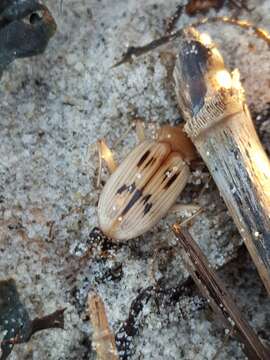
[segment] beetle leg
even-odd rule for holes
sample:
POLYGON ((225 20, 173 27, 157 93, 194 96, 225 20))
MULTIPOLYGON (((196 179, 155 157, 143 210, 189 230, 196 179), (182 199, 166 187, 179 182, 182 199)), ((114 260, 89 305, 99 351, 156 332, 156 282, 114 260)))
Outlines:
POLYGON ((170 210, 169 212, 172 213, 177 213, 182 215, 183 216, 189 215, 189 217, 181 222, 180 225, 181 226, 188 226, 192 221, 195 218, 204 211, 204 208, 203 208, 196 204, 175 204, 170 210))
POLYGON ((204 208, 200 207, 199 207, 197 211, 192 215, 188 218, 180 223, 180 226, 184 226, 184 225, 186 226, 191 223, 194 218, 195 218, 204 211, 204 208))
POLYGON ((203 187, 199 194, 197 198, 197 201, 201 201, 200 200, 207 189, 208 189, 209 185, 209 184, 212 179, 211 175, 209 175, 208 178, 203 186, 203 187))
POLYGON ((104 139, 101 139, 97 141, 97 145, 99 157, 99 167, 98 172, 97 187, 101 186, 100 185, 102 165, 103 160, 106 164, 110 173, 112 173, 116 170, 117 166, 117 164, 113 157, 112 151, 110 149, 106 143, 104 139))
POLYGON ((231 328, 227 334, 226 334, 224 339, 221 345, 217 350, 214 356, 213 358, 212 356, 212 360, 214 360, 218 359, 219 356, 221 352, 227 344, 229 339, 234 333, 235 329, 235 325, 232 325, 231 328))
POLYGON ((136 133, 139 143, 143 142, 145 139, 145 132, 144 123, 141 119, 137 118, 135 121, 136 133))
POLYGON ((170 210, 169 209, 169 213, 171 213, 175 214, 175 213, 183 215, 190 214, 192 214, 192 216, 198 212, 198 211, 202 209, 199 205, 192 203, 190 204, 174 204, 170 210))
POLYGON ((176 247, 174 246, 168 246, 167 244, 163 244, 163 245, 158 246, 154 251, 152 258, 150 261, 149 268, 149 276, 151 280, 152 280, 154 284, 158 285, 160 278, 157 278, 156 274, 160 274, 160 272, 158 268, 159 266, 159 261, 161 260, 162 254, 162 253, 166 254, 167 252, 168 256, 164 259, 166 260, 170 258, 171 257, 175 257, 177 253, 176 251, 176 247))
POLYGON ((115 143, 113 145, 114 150, 126 137, 135 126, 136 125, 134 121, 133 121, 131 125, 128 128, 121 136, 121 137, 117 139, 115 143))
POLYGON ((133 128, 135 127, 136 133, 139 143, 143 142, 145 140, 145 136, 144 121, 140 118, 135 118, 130 126, 118 140, 114 143, 113 148, 116 148, 121 141, 126 138, 126 137, 133 128))
MULTIPOLYGON (((102 165, 102 163, 104 160, 108 169, 111 174, 115 171, 117 167, 117 163, 113 157, 113 153, 112 152, 106 143, 104 139, 101 139, 97 141, 97 145, 99 157, 98 174, 97 183, 97 187, 101 186, 100 185, 101 177, 102 165)), ((130 131, 135 126, 136 130, 136 134, 140 144, 142 142, 145 140, 145 134, 143 122, 140 118, 136 118, 131 125, 123 135, 114 143, 113 148, 115 148, 127 135, 130 131)))

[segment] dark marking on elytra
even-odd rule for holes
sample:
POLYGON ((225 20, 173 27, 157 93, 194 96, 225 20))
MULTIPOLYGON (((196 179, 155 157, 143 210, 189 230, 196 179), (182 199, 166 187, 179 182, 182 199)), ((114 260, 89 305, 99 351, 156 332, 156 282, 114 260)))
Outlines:
POLYGON ((127 213, 141 197, 143 193, 142 190, 138 189, 137 189, 128 203, 122 212, 121 215, 122 216, 126 215, 127 213))
POLYGON ((144 216, 149 212, 153 205, 151 202, 148 202, 152 195, 153 194, 149 194, 145 195, 142 199, 142 202, 144 206, 143 216, 144 214, 144 216))
POLYGON ((168 189, 174 182, 177 178, 179 174, 179 172, 177 173, 175 173, 169 180, 166 184, 164 188, 164 189, 168 189))
POLYGON ((128 189, 128 186, 125 184, 123 184, 116 192, 116 194, 121 194, 128 189))
POLYGON ((120 194, 119 195, 126 191, 130 193, 134 192, 134 191, 136 188, 135 182, 134 181, 131 185, 127 185, 125 184, 120 187, 116 192, 116 194, 120 194))
POLYGON ((150 150, 147 150, 142 156, 137 164, 138 167, 140 167, 144 162, 146 160, 150 153, 150 150))
POLYGON ((172 171, 172 169, 168 168, 170 169, 166 169, 164 172, 164 174, 161 184, 166 181, 166 180, 170 175, 172 171))
POLYGON ((144 206, 146 204, 152 195, 150 194, 146 195, 145 195, 142 199, 144 206))
POLYGON ((136 187, 135 182, 132 183, 132 184, 128 186, 128 192, 131 193, 135 191, 136 187))
POLYGON ((153 165, 156 160, 156 158, 152 157, 150 159, 145 165, 143 169, 146 169, 149 165, 153 165))
POLYGON ((143 216, 144 214, 144 216, 149 212, 153 205, 152 203, 147 203, 144 208, 143 216))

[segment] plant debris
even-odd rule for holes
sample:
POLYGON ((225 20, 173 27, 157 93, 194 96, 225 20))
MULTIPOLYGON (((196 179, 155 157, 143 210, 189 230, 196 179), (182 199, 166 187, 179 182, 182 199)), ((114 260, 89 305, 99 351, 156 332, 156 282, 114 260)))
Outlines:
POLYGON ((31 320, 27 310, 20 300, 15 281, 11 279, 0 281, 0 344, 1 348, 0 355, 0 360, 5 360, 11 352, 15 344, 23 343, 29 341, 32 335, 41 330, 53 328, 64 328, 64 313, 65 309, 60 309, 49 315, 31 320))
MULTIPOLYGON (((166 288, 157 286, 150 286, 141 290, 137 296, 130 305, 128 318, 124 321, 118 330, 115 337, 115 338, 120 360, 128 360, 132 355, 132 342, 133 338, 138 332, 144 306, 148 303, 150 299, 153 299, 159 313, 161 309, 166 309, 171 306, 175 306, 182 296, 193 297, 193 287, 194 283, 190 277, 175 287, 166 288)), ((205 307, 207 303, 204 298, 198 298, 197 300, 194 298, 193 310, 199 310, 205 307)), ((186 317, 184 309, 180 309, 181 316, 184 318, 186 317)))
MULTIPOLYGON (((128 63, 132 63, 135 58, 154 50, 159 47, 173 41, 174 40, 181 37, 185 32, 186 28, 181 28, 173 32, 169 33, 142 46, 129 46, 126 51, 126 52, 122 54, 121 59, 115 63, 112 67, 117 67, 123 64, 128 63)), ((247 31, 252 31, 255 36, 263 40, 270 48, 270 35, 267 30, 258 27, 251 22, 245 20, 245 21, 240 20, 223 16, 214 16, 216 17, 203 18, 189 24, 188 27, 192 27, 196 28, 207 23, 223 23, 229 25, 235 26, 246 30, 247 31)))
POLYGON ((246 5, 246 1, 244 0, 240 1, 234 0, 191 0, 185 5, 178 5, 174 14, 165 21, 166 33, 168 34, 172 32, 177 22, 183 13, 185 13, 190 16, 194 16, 198 14, 207 14, 211 9, 215 9, 217 11, 221 9, 225 5, 233 7, 237 9, 242 9, 249 10, 246 5))
POLYGON ((188 230, 175 224, 173 230, 183 249, 182 253, 185 264, 194 281, 202 293, 207 299, 210 305, 217 314, 223 321, 225 327, 234 327, 234 332, 239 339, 244 345, 243 350, 249 359, 267 360, 270 356, 270 350, 264 346, 254 331, 243 317, 236 304, 215 271, 211 267, 207 259, 188 231, 188 230))
MULTIPOLYGON (((80 245, 73 249, 73 255, 69 256, 68 267, 64 272, 66 278, 70 284, 74 283, 78 274, 84 271, 87 264, 90 259, 95 259, 98 261, 103 261, 110 257, 114 250, 124 245, 120 243, 115 243, 110 240, 98 227, 94 227, 91 231, 87 240, 86 244, 83 250, 80 245)), ((99 279, 97 279, 97 282, 103 281, 102 279, 110 278, 115 280, 120 278, 122 271, 121 264, 116 264, 114 268, 109 270, 99 279)))
POLYGON ((139 316, 143 308, 144 304, 148 302, 150 298, 153 293, 153 288, 154 287, 150 286, 145 289, 143 289, 133 301, 130 307, 128 318, 123 322, 116 334, 115 339, 119 355, 121 360, 125 360, 129 359, 132 354, 131 345, 132 337, 136 335, 138 328, 139 316))
POLYGON ((40 54, 44 52, 50 39, 54 34, 56 30, 56 23, 47 7, 39 3, 35 0, 5 0, 0 2, 0 76, 7 65, 17 58, 21 58, 28 57, 40 54))
POLYGON ((97 353, 97 360, 117 360, 119 359, 116 348, 114 334, 110 328, 104 304, 102 298, 98 294, 94 292, 90 292, 88 296, 88 309, 91 323, 94 331, 93 335, 92 340, 93 345, 97 353))

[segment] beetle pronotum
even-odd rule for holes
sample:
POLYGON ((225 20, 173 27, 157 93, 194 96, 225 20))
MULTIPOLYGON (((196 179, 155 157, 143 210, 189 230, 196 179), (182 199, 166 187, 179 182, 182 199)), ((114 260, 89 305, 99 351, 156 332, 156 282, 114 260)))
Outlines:
MULTIPOLYGON (((159 129, 155 140, 143 140, 144 136, 139 136, 142 140, 119 166, 116 168, 110 152, 102 140, 99 144, 101 157, 105 160, 107 159, 108 166, 112 173, 101 194, 98 206, 99 225, 104 234, 115 240, 127 240, 138 236, 144 233, 155 225, 172 207, 185 186, 190 175, 189 162, 196 157, 196 152, 192 144, 183 131, 181 126, 176 127, 168 126, 164 126, 159 129)), ((142 135, 142 126, 137 121, 137 133, 142 135)))

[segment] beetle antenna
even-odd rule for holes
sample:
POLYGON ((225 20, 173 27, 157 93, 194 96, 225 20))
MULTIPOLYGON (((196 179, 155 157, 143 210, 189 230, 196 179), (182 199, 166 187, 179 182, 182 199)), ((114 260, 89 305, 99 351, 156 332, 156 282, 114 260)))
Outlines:
POLYGON ((200 208, 192 215, 188 218, 184 220, 179 224, 180 226, 181 227, 186 226, 192 222, 192 220, 204 211, 205 209, 201 207, 202 208, 200 208))

